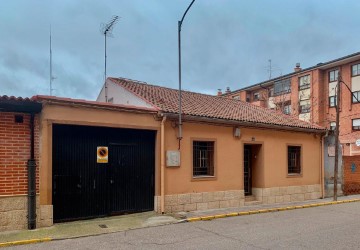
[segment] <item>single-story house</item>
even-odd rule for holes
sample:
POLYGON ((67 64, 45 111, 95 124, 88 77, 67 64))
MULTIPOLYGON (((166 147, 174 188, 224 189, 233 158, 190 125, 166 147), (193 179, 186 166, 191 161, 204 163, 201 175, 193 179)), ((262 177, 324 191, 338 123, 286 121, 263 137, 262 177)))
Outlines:
MULTIPOLYGON (((47 226, 57 222, 144 211, 163 213, 233 207, 241 207, 249 198, 265 204, 321 198, 323 194, 323 138, 326 132, 323 128, 277 112, 236 100, 186 91, 182 91, 182 137, 179 141, 178 102, 178 90, 157 86, 122 78, 108 78, 97 100, 93 101, 45 96, 34 96, 31 101, 42 103, 42 108, 39 119, 38 205, 42 222, 37 226, 47 226)), ((5 196, 0 191, 0 203, 9 196, 17 197, 16 192, 5 196)), ((5 179, 0 165, 0 188, 5 179)), ((5 230, 10 228, 0 219, 0 227, 5 230)))

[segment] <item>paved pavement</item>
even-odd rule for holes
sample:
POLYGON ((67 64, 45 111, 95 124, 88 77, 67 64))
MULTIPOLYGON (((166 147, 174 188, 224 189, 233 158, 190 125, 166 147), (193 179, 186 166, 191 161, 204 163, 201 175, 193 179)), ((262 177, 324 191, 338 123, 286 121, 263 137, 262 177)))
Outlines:
MULTIPOLYGON (((240 213, 250 214, 242 211, 249 211, 254 212, 259 211, 264 212, 281 211, 294 206, 299 207, 309 204, 329 203, 333 200, 329 198, 308 201, 277 204, 265 205, 258 205, 246 206, 239 208, 219 209, 181 213, 172 216, 166 215, 159 215, 154 212, 149 212, 137 214, 109 217, 90 220, 56 224, 52 227, 36 229, 37 230, 25 230, 9 232, 4 232, 0 233, 0 247, 9 245, 9 242, 20 241, 16 243, 29 243, 39 241, 44 241, 53 240, 74 238, 104 234, 117 232, 140 228, 176 223, 181 222, 181 219, 188 218, 188 222, 193 219, 198 220, 201 218, 209 219, 209 217, 215 218, 213 216, 220 218, 235 214, 238 215, 240 213)), ((339 197, 339 200, 360 199, 360 195, 355 195, 351 196, 347 196, 339 197)))
POLYGON ((121 232, 81 238, 56 241, 8 248, 13 250, 26 249, 208 249, 327 249, 358 249, 360 245, 360 202, 332 205, 284 211, 275 213, 256 214, 248 216, 231 217, 215 220, 183 223, 131 230, 121 232))

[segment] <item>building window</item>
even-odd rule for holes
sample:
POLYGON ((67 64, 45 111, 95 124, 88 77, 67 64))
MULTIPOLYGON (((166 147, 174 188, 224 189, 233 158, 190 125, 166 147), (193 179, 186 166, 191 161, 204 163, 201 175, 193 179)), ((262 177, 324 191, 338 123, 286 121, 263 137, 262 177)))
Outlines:
POLYGON ((333 70, 329 72, 329 82, 333 82, 338 80, 338 76, 339 70, 333 70))
POLYGON ((291 114, 291 104, 288 104, 284 106, 283 113, 289 115, 291 114))
POLYGON ((301 172, 301 146, 288 146, 288 174, 300 174, 301 172))
POLYGON ((311 105, 310 104, 306 104, 304 105, 300 105, 299 108, 299 113, 303 114, 304 113, 309 113, 311 109, 311 105))
POLYGON ((305 89, 310 88, 310 75, 305 75, 307 76, 303 76, 299 78, 299 90, 301 90, 305 89))
POLYGON ((277 96, 286 93, 290 93, 291 91, 291 79, 289 78, 287 79, 281 80, 274 83, 274 96, 277 96))
POLYGON ((336 122, 330 122, 330 130, 335 130, 336 126, 336 122))
POLYGON ((214 176, 214 141, 193 141, 193 175, 194 177, 205 176, 214 176))
POLYGON ((352 129, 355 130, 360 130, 360 119, 353 119, 352 122, 352 129))
POLYGON ((360 75, 360 64, 355 64, 357 65, 353 65, 352 68, 352 75, 353 77, 356 76, 360 75))
POLYGON ((274 88, 272 88, 268 89, 268 91, 269 97, 273 97, 274 95, 274 88))
POLYGON ((359 103, 360 101, 360 91, 355 91, 357 92, 352 92, 352 103, 359 103))
POLYGON ((329 99, 329 107, 335 107, 336 105, 336 96, 330 96, 329 99))
POLYGON ((257 101, 261 98, 258 97, 260 96, 258 92, 257 92, 253 94, 253 101, 257 101))

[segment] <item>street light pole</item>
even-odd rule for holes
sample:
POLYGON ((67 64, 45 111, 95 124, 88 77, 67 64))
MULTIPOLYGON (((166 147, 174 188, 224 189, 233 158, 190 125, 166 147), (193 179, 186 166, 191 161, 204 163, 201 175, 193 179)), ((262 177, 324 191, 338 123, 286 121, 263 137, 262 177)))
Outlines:
POLYGON ((196 0, 192 0, 192 1, 184 13, 181 20, 179 21, 178 22, 178 57, 179 77, 179 125, 178 123, 179 128, 178 132, 179 148, 180 150, 180 142, 182 138, 182 101, 181 94, 182 90, 181 83, 181 29, 183 21, 187 13, 195 1, 196 0))
POLYGON ((341 74, 339 70, 338 74, 336 94, 336 116, 335 135, 335 154, 334 173, 334 189, 333 200, 336 201, 337 201, 337 194, 338 176, 338 162, 339 156, 338 152, 339 148, 339 123, 339 113, 340 93, 340 83, 342 82, 341 78, 341 74))

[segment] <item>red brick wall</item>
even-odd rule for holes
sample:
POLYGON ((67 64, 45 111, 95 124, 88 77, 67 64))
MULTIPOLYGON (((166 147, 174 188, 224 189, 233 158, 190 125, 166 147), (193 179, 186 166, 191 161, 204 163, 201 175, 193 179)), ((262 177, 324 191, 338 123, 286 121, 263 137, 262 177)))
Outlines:
POLYGON ((359 194, 360 192, 360 156, 343 156, 343 161, 344 181, 344 194, 359 194), (351 165, 355 163, 354 167, 351 165))
MULTIPOLYGON (((28 114, 0 112, 0 195, 12 195, 27 194, 27 169, 26 165, 28 160, 30 157, 30 132, 31 134, 30 125, 30 115, 28 114), (23 115, 23 123, 15 123, 15 115, 23 115)), ((36 178, 36 188, 38 193, 39 187, 39 132, 38 117, 35 115, 35 155, 37 167, 36 178)))

